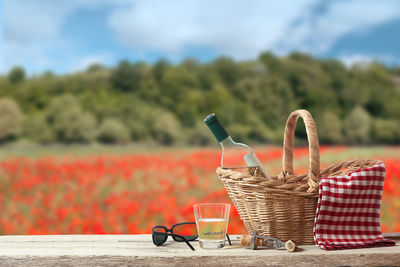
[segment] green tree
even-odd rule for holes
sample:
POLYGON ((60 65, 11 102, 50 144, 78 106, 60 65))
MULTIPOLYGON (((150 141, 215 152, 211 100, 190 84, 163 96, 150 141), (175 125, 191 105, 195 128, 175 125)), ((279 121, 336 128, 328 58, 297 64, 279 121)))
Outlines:
POLYGON ((191 128, 187 131, 185 135, 186 137, 186 143, 189 145, 201 146, 208 145, 215 143, 216 141, 214 137, 206 125, 202 122, 197 122, 195 126, 196 127, 191 128))
POLYGON ((261 61, 267 68, 269 72, 274 73, 279 72, 281 67, 281 60, 270 52, 263 52, 259 57, 259 61, 261 61))
POLYGON ((150 128, 153 122, 153 118, 152 113, 154 112, 154 108, 150 105, 146 103, 135 98, 130 98, 125 106, 122 107, 122 113, 123 123, 127 128, 130 134, 131 139, 134 141, 145 141, 151 138, 150 128))
POLYGON ((160 98, 161 105, 165 108, 175 113, 176 113, 177 109, 177 103, 181 103, 188 91, 194 88, 198 88, 199 83, 197 77, 192 73, 188 71, 184 68, 180 66, 180 67, 171 68, 166 70, 163 76, 163 78, 159 85, 161 97, 160 98))
POLYGON ((179 122, 173 114, 169 112, 163 112, 157 116, 154 120, 153 125, 151 129, 154 139, 158 142, 165 145, 170 145, 176 142, 181 132, 181 126, 179 122))
POLYGON ((22 130, 23 116, 18 106, 13 99, 7 98, 1 98, 0 101, 0 141, 3 142, 18 137, 21 133, 22 130))
POLYGON ((380 143, 395 144, 399 144, 400 140, 400 121, 392 120, 394 119, 374 119, 372 125, 372 134, 373 140, 380 143))
POLYGON ((131 64, 127 61, 122 61, 113 72, 111 76, 111 81, 114 87, 124 92, 133 92, 139 90, 144 79, 146 75, 149 71, 147 65, 143 63, 139 63, 131 64))
POLYGON ((57 142, 57 139, 55 134, 53 130, 49 124, 48 124, 46 116, 43 114, 37 114, 39 115, 35 115, 28 118, 24 121, 24 136, 33 141, 43 144, 45 144, 57 142))
POLYGON ((191 72, 195 72, 199 70, 201 68, 201 64, 197 59, 193 58, 187 58, 182 61, 181 66, 186 70, 191 72))
POLYGON ((106 118, 101 124, 99 128, 98 140, 105 143, 125 143, 129 141, 130 140, 129 136, 129 132, 127 128, 118 120, 113 118, 106 118))
POLYGON ((234 86, 239 76, 239 71, 233 59, 228 57, 219 57, 219 58, 215 60, 213 65, 215 66, 217 72, 220 76, 221 77, 223 82, 228 86, 234 86))
POLYGON ((354 144, 366 143, 369 139, 370 131, 370 115, 364 109, 358 106, 353 109, 344 122, 344 128, 345 138, 346 142, 354 144))
POLYGON ((211 90, 207 92, 203 95, 204 103, 204 109, 208 111, 206 112, 215 111, 224 107, 225 106, 230 105, 234 100, 234 99, 228 89, 224 86, 220 84, 215 84, 211 90))
POLYGON ((8 75, 8 80, 9 78, 10 82, 14 84, 19 83, 24 81, 26 77, 25 71, 22 67, 18 66, 11 69, 8 75))
POLYGON ((206 111, 204 108, 205 103, 204 96, 200 93, 198 89, 196 90, 192 90, 188 92, 181 102, 177 104, 177 115, 179 120, 183 126, 188 127, 194 127, 197 123, 200 117, 201 111, 206 111))
POLYGON ((80 107, 80 104, 78 100, 75 96, 69 94, 65 94, 65 95, 58 96, 52 99, 52 100, 46 110, 49 118, 50 123, 53 123, 56 119, 55 117, 59 114, 60 114, 71 108, 80 107))
POLYGON ((91 64, 87 69, 88 72, 95 72, 104 70, 105 67, 102 64, 98 63, 93 63, 95 64, 91 64))
POLYGON ((347 81, 348 83, 348 75, 347 70, 345 66, 341 61, 329 59, 330 60, 324 60, 321 62, 321 66, 323 70, 327 75, 329 80, 329 87, 333 89, 332 90, 336 96, 336 101, 340 104, 342 104, 341 100, 343 99, 337 98, 338 95, 343 94, 344 86, 345 88, 347 81))
POLYGON ((153 75, 155 79, 157 82, 161 82, 163 80, 165 72, 170 68, 170 64, 167 60, 163 59, 159 59, 154 65, 152 69, 153 75))
POLYGON ((82 111, 79 101, 74 97, 70 95, 63 95, 52 100, 47 110, 47 119, 59 141, 68 143, 73 142, 89 142, 95 139, 96 135, 96 129, 97 125, 96 118, 89 112, 82 111))
POLYGON ((341 126, 341 122, 337 115, 334 113, 328 111, 323 114, 323 115, 318 125, 318 132, 319 138, 322 143, 335 144, 336 144, 342 141, 341 126))
MULTIPOLYGON (((96 137, 96 121, 103 121, 112 117, 126 127, 133 142, 146 142, 155 141, 165 144, 179 142, 196 143, 194 136, 198 135, 199 144, 207 143, 207 135, 196 133, 204 117, 214 111, 234 137, 245 142, 281 142, 284 126, 288 115, 294 110, 300 108, 308 109, 318 121, 321 142, 330 143, 345 142, 363 144, 378 142, 387 143, 399 143, 395 124, 399 122, 400 106, 400 68, 374 63, 346 67, 338 60, 322 60, 303 53, 294 53, 281 57, 265 51, 256 60, 236 61, 228 57, 220 57, 211 62, 203 63, 189 58, 175 65, 162 59, 151 65, 141 62, 121 61, 118 66, 111 68, 99 65, 92 65, 87 70, 65 75, 59 75, 49 72, 29 77, 21 67, 16 67, 5 75, 0 75, 0 96, 13 99, 27 118, 24 123, 24 137, 39 142, 89 142, 96 137), (364 111, 354 111, 357 106, 364 111)), ((298 143, 305 142, 306 136, 304 125, 300 119, 295 135, 300 139, 298 143)))
POLYGON ((96 136, 96 129, 97 123, 95 118, 92 114, 88 112, 84 112, 78 107, 72 107, 62 112, 56 116, 56 120, 54 121, 53 126, 60 140, 66 142, 81 142, 85 143, 94 140, 96 136))

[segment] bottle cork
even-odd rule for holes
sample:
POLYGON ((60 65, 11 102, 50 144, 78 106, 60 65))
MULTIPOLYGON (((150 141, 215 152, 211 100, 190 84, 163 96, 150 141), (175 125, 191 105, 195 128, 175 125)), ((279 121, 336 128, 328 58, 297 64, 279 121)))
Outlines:
MULTIPOLYGON (((254 244, 252 244, 252 236, 248 235, 242 235, 240 240, 240 244, 243 246, 249 246, 253 249, 255 249, 259 246, 264 246, 263 239, 255 237, 254 242, 254 244)), ((285 242, 285 246, 286 250, 290 252, 294 252, 296 248, 296 244, 291 240, 289 240, 285 242)))
POLYGON ((285 244, 285 246, 286 250, 290 252, 294 252, 296 248, 296 247, 295 243, 291 240, 288 240, 285 244))
MULTIPOLYGON (((242 235, 240 240, 240 244, 243 246, 250 246, 251 244, 251 240, 252 236, 248 235, 242 235)), ((263 240, 257 238, 255 241, 256 246, 262 246, 263 244, 263 240)))

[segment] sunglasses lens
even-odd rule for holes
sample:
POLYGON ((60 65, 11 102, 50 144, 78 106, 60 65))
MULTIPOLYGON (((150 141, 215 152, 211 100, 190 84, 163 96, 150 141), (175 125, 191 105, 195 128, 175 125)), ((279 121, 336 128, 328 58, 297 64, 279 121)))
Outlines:
POLYGON ((168 236, 165 229, 161 227, 157 227, 153 229, 153 241, 156 246, 160 245, 166 242, 168 236))
MULTIPOLYGON (((196 224, 182 224, 180 225, 176 225, 173 229, 173 233, 184 237, 187 241, 191 241, 196 239, 197 237, 197 231, 196 224)), ((183 242, 182 238, 175 236, 174 240, 175 239, 177 241, 183 242)))

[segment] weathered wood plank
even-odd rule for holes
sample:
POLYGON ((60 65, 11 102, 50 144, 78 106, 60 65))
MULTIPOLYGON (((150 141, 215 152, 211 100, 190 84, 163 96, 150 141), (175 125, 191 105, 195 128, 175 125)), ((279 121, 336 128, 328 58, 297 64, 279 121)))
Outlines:
POLYGON ((233 246, 218 250, 204 250, 199 247, 197 242, 192 242, 196 250, 192 251, 183 243, 173 242, 171 238, 164 246, 156 247, 152 244, 151 235, 49 235, 45 236, 0 236, 0 266, 27 266, 31 265, 50 266, 58 265, 69 266, 84 266, 91 265, 102 266, 106 265, 111 266, 173 266, 177 265, 186 266, 200 265, 209 266, 221 265, 232 266, 281 265, 308 265, 330 266, 345 265, 400 265, 400 251, 399 244, 393 247, 388 247, 334 251, 324 251, 314 246, 300 246, 297 252, 290 253, 285 250, 274 250, 270 249, 254 250, 239 247, 237 237, 233 237, 233 246))

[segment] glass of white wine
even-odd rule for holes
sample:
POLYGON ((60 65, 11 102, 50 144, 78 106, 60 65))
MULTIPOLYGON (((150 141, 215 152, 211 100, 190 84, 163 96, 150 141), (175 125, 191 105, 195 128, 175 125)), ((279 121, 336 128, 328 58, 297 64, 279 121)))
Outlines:
POLYGON ((225 240, 229 217, 230 208, 230 204, 220 203, 205 203, 201 204, 197 204, 193 205, 199 239, 200 247, 204 249, 216 249, 221 248, 225 246, 225 240))

